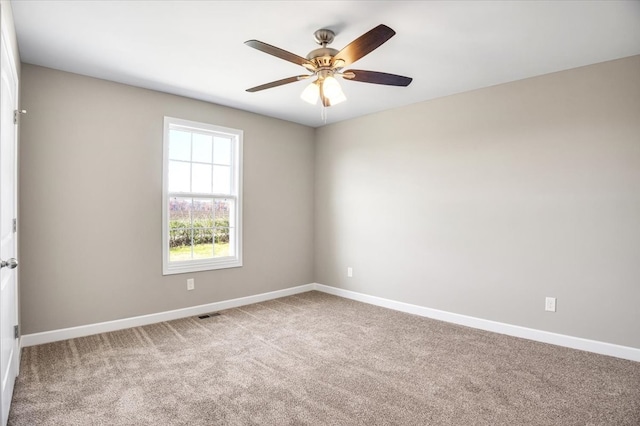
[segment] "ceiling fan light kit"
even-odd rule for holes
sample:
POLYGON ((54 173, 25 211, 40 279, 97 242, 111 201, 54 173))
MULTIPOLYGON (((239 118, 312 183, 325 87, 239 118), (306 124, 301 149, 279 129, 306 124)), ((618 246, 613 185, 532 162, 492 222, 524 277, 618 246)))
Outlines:
POLYGON ((335 39, 335 33, 329 29, 322 29, 315 31, 314 38, 321 47, 312 51, 304 58, 284 50, 256 40, 248 40, 245 44, 256 49, 304 67, 313 74, 285 78, 248 89, 247 92, 256 92, 313 77, 316 78, 301 92, 301 98, 308 103, 315 105, 320 98, 324 107, 333 106, 345 101, 346 97, 336 77, 368 83, 407 87, 411 82, 413 78, 373 71, 353 70, 342 70, 374 50, 391 38, 396 33, 390 28, 381 24, 359 37, 340 51, 326 46, 335 39))

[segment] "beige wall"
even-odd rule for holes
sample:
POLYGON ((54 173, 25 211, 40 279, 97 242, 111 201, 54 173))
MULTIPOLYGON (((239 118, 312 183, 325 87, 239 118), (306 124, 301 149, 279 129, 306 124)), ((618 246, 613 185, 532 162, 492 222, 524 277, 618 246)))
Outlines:
POLYGON ((313 282, 313 222, 314 132, 311 128, 207 103, 30 65, 22 64, 22 107, 29 111, 21 122, 20 160, 21 316, 23 333, 27 334, 159 312, 272 291, 313 282), (166 115, 244 130, 244 264, 242 268, 166 276, 162 276, 161 253, 161 196, 163 119, 166 115), (186 278, 195 277, 196 291, 186 291, 186 278))
POLYGON ((316 130, 316 282, 436 309, 548 331, 640 348, 640 67, 638 56, 469 92, 324 127, 316 130), (557 313, 544 312, 544 296, 558 297, 557 313), (346 278, 346 267, 353 267, 354 278, 346 278))

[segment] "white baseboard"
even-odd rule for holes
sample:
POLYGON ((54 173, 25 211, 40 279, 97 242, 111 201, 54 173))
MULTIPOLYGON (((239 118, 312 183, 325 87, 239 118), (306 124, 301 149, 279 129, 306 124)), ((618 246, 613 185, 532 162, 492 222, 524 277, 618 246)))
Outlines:
POLYGON ((316 283, 314 289, 322 292, 374 305, 460 325, 541 342, 625 359, 640 362, 640 349, 581 338, 534 329, 473 317, 439 310, 373 296, 316 283))
POLYGON ((286 289, 250 296, 175 310, 100 323, 24 335, 20 339, 20 346, 24 347, 135 327, 218 311, 261 302, 314 290, 378 306, 447 322, 498 333, 556 345, 640 362, 640 349, 549 332, 463 315, 387 299, 316 283, 311 283, 286 289))
POLYGON ((158 313, 87 325, 24 335, 20 338, 21 347, 31 346, 63 340, 118 330, 199 315, 261 302, 314 290, 316 284, 308 284, 300 286, 239 298, 158 313))

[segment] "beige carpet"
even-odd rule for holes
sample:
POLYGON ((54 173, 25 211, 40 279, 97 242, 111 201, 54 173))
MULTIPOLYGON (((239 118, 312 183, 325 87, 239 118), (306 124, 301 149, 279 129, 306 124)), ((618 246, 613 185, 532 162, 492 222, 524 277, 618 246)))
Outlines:
POLYGON ((622 360, 485 332, 388 310, 316 292, 308 293, 225 311, 220 316, 204 319, 190 318, 55 343, 25 348, 9 421, 13 425, 431 425, 640 425, 640 363, 622 360))

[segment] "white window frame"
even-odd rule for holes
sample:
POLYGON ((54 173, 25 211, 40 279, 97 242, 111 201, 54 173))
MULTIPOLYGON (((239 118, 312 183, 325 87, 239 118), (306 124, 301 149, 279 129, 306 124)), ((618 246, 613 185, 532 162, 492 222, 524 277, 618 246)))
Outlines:
POLYGON ((243 131, 215 125, 165 116, 164 121, 163 152, 163 180, 162 213, 163 275, 167 275, 228 268, 242 267, 242 159, 243 131), (206 259, 198 259, 169 262, 169 202, 172 197, 215 198, 233 198, 235 202, 234 216, 235 228, 235 253, 231 256, 206 259), (232 168, 231 187, 232 194, 205 194, 189 192, 169 192, 169 133, 170 129, 181 129, 192 131, 219 134, 232 138, 233 142, 231 164, 232 168))

